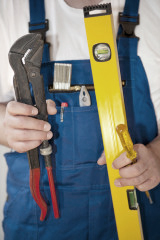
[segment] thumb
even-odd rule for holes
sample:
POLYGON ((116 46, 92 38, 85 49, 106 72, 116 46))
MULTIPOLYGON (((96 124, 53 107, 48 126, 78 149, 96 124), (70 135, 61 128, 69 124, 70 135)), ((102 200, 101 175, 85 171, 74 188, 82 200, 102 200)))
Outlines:
POLYGON ((57 113, 56 105, 55 102, 50 99, 49 99, 47 100, 46 101, 48 114, 51 115, 53 115, 57 113))
POLYGON ((97 162, 98 165, 102 165, 106 164, 106 160, 105 153, 104 150, 102 154, 100 157, 97 162))

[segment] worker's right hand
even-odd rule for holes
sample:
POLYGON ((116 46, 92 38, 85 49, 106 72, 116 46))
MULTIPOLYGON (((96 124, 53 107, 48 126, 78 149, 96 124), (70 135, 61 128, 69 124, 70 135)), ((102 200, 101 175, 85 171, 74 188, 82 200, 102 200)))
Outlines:
MULTIPOLYGON (((14 101, 12 101, 7 104, 5 117, 4 120, 4 125, 6 138, 9 146, 16 151, 21 153, 32 149, 38 146, 42 143, 42 141, 51 139, 53 135, 51 131, 50 132, 51 126, 48 122, 47 122, 33 118, 32 116, 36 116, 38 113, 38 111, 36 107, 21 103, 14 101)), ((47 100, 47 108, 48 114, 53 115, 57 112, 55 103, 51 100, 47 100)))

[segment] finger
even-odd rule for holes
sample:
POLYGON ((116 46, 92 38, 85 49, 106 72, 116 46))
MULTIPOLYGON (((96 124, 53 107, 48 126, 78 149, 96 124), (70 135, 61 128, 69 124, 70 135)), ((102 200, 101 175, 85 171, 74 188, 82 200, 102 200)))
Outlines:
POLYGON ((29 105, 21 103, 14 101, 12 101, 7 104, 7 109, 6 109, 9 114, 14 115, 19 115, 30 116, 37 115, 38 113, 38 111, 36 107, 29 105))
POLYGON ((53 135, 54 134, 50 131, 48 132, 42 131, 30 130, 26 130, 12 129, 12 135, 11 140, 16 141, 31 141, 42 140, 42 141, 51 139, 53 135))
POLYGON ((9 146, 14 149, 16 151, 20 153, 26 152, 39 146, 42 142, 43 141, 38 140, 40 141, 31 141, 19 142, 15 142, 13 143, 12 141, 12 145, 9 146))
POLYGON ((114 169, 119 169, 124 167, 132 162, 129 158, 126 157, 126 152, 123 152, 120 156, 113 161, 112 166, 114 169))
POLYGON ((148 179, 148 180, 141 184, 136 186, 137 189, 141 191, 147 191, 152 189, 158 185, 160 183, 152 179, 148 179))
POLYGON ((30 129, 44 131, 49 131, 51 129, 51 125, 49 123, 42 120, 36 119, 31 117, 15 116, 10 116, 10 121, 8 121, 8 126, 13 128, 20 129, 30 129))
POLYGON ((46 99, 47 106, 47 110, 49 115, 53 115, 57 113, 56 105, 55 102, 50 99, 48 99, 47 101, 46 99))
POLYGON ((138 162, 135 163, 131 165, 124 167, 119 170, 120 176, 124 178, 136 177, 140 175, 144 172, 145 172, 147 168, 143 161, 139 159, 138 162))
POLYGON ((145 172, 137 177, 127 178, 122 178, 116 179, 114 183, 115 185, 115 186, 119 187, 128 186, 134 186, 143 184, 144 182, 148 180, 150 175, 148 171, 145 171, 145 172))
POLYGON ((100 157, 97 162, 98 165, 105 165, 106 164, 106 160, 105 153, 104 150, 102 154, 100 157))

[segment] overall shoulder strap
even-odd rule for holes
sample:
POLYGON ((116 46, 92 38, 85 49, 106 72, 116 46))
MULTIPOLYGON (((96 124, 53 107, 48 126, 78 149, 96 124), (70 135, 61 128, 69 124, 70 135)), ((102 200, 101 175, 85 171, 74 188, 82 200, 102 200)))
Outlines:
POLYGON ((139 0, 126 0, 123 13, 119 13, 119 24, 120 24, 118 32, 118 37, 122 36, 125 37, 135 37, 134 30, 137 24, 138 26, 139 22, 139 16, 138 12, 139 8, 139 0))
POLYGON ((45 43, 44 45, 44 49, 42 63, 50 61, 49 52, 49 43, 46 42, 46 32, 49 28, 49 22, 46 18, 45 20, 45 5, 44 0, 29 0, 30 14, 29 31, 31 33, 38 32, 36 33, 41 33, 43 39, 45 43))
POLYGON ((135 36, 134 29, 135 31, 135 27, 139 24, 139 16, 138 12, 139 8, 139 0, 133 0, 135 1, 127 0, 126 0, 123 12, 120 12, 119 15, 119 27, 117 37, 117 45, 119 58, 120 56, 135 57, 137 56, 137 50, 138 42, 139 38, 135 36))
POLYGON ((49 20, 45 19, 45 11, 44 0, 29 0, 30 12, 30 19, 29 28, 29 32, 40 32, 42 35, 44 39, 45 37, 45 33, 48 29, 48 21, 49 20))
POLYGON ((139 0, 133 0, 135 1, 131 0, 133 1, 129 0, 126 0, 123 14, 125 15, 136 16, 138 15, 139 4, 139 0))

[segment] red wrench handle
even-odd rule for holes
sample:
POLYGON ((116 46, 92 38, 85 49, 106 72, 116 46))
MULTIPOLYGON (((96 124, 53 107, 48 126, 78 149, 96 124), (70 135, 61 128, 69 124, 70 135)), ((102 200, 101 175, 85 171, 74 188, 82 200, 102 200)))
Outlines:
POLYGON ((53 208, 54 216, 56 219, 59 218, 59 211, 57 201, 55 187, 53 176, 52 172, 52 168, 51 166, 49 167, 50 166, 46 167, 48 175, 50 190, 52 202, 53 208))
POLYGON ((33 197, 36 202, 40 208, 41 210, 41 214, 40 219, 42 222, 45 218, 47 213, 47 205, 44 200, 42 196, 41 196, 39 183, 40 179, 40 168, 33 168, 35 169, 30 169, 30 189, 33 197))

